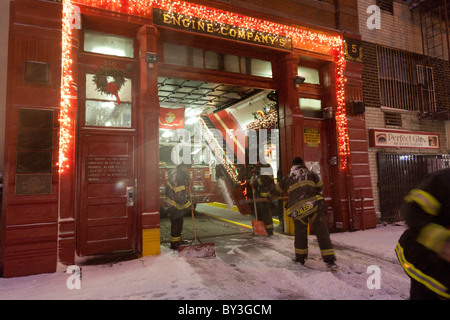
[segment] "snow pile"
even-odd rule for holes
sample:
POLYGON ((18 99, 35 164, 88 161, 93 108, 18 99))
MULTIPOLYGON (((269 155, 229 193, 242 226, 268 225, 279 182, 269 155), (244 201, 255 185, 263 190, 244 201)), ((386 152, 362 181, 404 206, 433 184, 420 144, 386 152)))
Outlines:
POLYGON ((369 229, 364 231, 350 232, 331 234, 332 243, 338 246, 343 246, 349 248, 368 254, 383 258, 397 263, 397 259, 395 253, 395 248, 401 235, 407 228, 403 221, 390 225, 380 225, 373 229, 369 229))

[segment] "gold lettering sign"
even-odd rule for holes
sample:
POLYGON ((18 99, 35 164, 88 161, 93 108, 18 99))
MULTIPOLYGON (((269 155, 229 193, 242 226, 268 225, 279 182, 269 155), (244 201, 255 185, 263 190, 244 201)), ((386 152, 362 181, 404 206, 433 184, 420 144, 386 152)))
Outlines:
POLYGON ((361 42, 361 41, 353 39, 348 38, 344 38, 344 52, 346 60, 351 61, 362 63, 363 61, 363 51, 362 53, 363 48, 361 42))
POLYGON ((154 8, 153 11, 153 23, 157 25, 169 27, 204 34, 239 41, 281 49, 292 51, 292 39, 287 37, 249 29, 239 27, 220 23, 214 21, 206 20, 195 17, 154 8))

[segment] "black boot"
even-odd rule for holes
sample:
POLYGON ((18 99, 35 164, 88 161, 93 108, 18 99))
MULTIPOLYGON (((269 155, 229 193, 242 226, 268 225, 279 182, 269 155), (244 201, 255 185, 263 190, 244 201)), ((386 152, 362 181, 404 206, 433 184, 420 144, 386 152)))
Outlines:
POLYGON ((299 255, 295 256, 296 257, 291 260, 296 263, 300 263, 302 265, 306 264, 305 263, 306 258, 307 260, 307 256, 297 256, 299 255))

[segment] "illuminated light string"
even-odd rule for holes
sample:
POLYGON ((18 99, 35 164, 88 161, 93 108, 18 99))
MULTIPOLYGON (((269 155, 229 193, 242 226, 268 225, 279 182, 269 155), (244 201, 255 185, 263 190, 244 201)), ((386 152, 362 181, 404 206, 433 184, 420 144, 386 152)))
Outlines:
POLYGON ((61 101, 60 157, 59 162, 61 172, 67 161, 66 153, 70 142, 72 138, 69 133, 71 122, 67 110, 70 104, 67 94, 72 80, 71 71, 72 64, 71 57, 71 37, 70 22, 72 2, 117 12, 151 18, 152 8, 158 8, 172 13, 176 13, 216 22, 225 25, 232 25, 237 27, 275 34, 292 38, 294 47, 305 48, 312 51, 325 53, 334 52, 337 62, 336 73, 337 93, 337 107, 336 118, 340 159, 340 167, 342 171, 348 168, 349 143, 345 103, 345 84, 346 80, 344 75, 345 61, 342 36, 334 36, 292 26, 288 26, 203 6, 182 1, 156 0, 64 0, 63 8, 63 54, 62 63, 63 77, 61 101))
POLYGON ((62 25, 62 52, 61 65, 62 69, 61 88, 61 96, 59 120, 60 124, 59 135, 59 157, 58 161, 59 173, 63 173, 65 169, 69 168, 68 160, 68 154, 73 138, 71 134, 72 120, 70 116, 71 96, 71 86, 73 81, 72 72, 72 19, 73 17, 72 0, 66 0, 63 2, 62 25))

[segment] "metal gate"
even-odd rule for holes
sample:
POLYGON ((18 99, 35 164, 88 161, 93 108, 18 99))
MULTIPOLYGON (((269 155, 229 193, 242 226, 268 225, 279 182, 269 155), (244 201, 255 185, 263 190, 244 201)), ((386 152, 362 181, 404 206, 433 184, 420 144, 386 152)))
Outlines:
POLYGON ((438 155, 393 154, 389 153, 377 153, 378 171, 378 185, 381 216, 381 220, 388 223, 399 221, 403 219, 400 215, 400 207, 404 198, 410 190, 418 185, 427 174, 441 169, 450 167, 450 154, 438 155))

